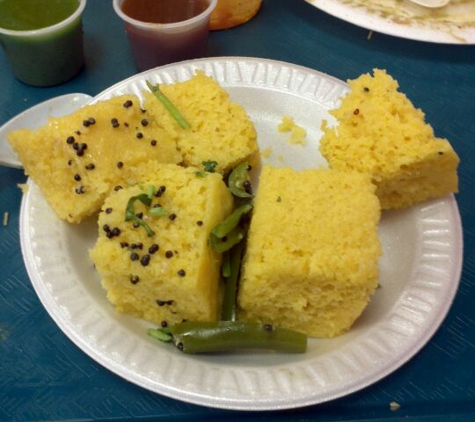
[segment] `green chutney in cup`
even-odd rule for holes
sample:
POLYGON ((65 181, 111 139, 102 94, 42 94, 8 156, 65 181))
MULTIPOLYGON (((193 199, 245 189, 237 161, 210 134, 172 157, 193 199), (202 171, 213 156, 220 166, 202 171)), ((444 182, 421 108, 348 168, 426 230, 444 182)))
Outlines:
POLYGON ((86 0, 0 0, 0 42, 15 77, 26 84, 37 86, 50 86, 59 84, 72 78, 79 72, 84 63, 82 17, 82 13, 86 4, 86 0))

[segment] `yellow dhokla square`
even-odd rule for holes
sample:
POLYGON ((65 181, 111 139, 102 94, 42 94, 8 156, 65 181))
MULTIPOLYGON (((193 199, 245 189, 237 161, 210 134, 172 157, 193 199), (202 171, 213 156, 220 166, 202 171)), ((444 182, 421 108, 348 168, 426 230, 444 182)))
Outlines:
POLYGON ((220 174, 199 172, 193 168, 148 163, 141 170, 142 184, 119 190, 106 199, 98 220, 99 238, 90 255, 102 279, 103 286, 107 291, 107 296, 118 311, 159 324, 164 320, 169 324, 178 323, 185 319, 195 321, 212 321, 218 319, 220 295, 219 273, 221 257, 212 250, 208 242, 211 230, 231 212, 233 200, 220 174), (126 208, 132 203, 133 211, 150 230, 136 220, 125 221, 126 208), (151 197, 151 204, 145 204, 135 197, 151 197), (164 214, 153 216, 153 209, 157 209, 157 203, 164 214))
POLYGON ((377 228, 380 216, 380 204, 374 192, 375 188, 368 175, 355 172, 342 172, 326 169, 297 172, 289 168, 276 168, 265 166, 260 176, 248 238, 247 249, 244 259, 238 299, 240 318, 267 323, 302 332, 313 337, 334 337, 348 330, 365 308, 378 283, 378 261, 381 251, 377 228))
POLYGON ((139 100, 136 96, 128 95, 115 97, 109 100, 86 106, 67 116, 56 118, 50 118, 46 125, 36 130, 23 129, 14 131, 9 134, 9 141, 18 154, 26 172, 38 185, 46 199, 60 218, 76 223, 98 211, 107 195, 117 186, 136 183, 136 168, 146 161, 153 160, 168 163, 179 163, 183 159, 177 150, 175 142, 141 107, 139 100))
POLYGON ((217 161, 216 171, 226 173, 241 162, 251 160, 252 156, 258 152, 257 135, 253 124, 244 108, 238 103, 231 101, 229 94, 212 78, 199 71, 187 81, 160 85, 160 89, 170 100, 192 127, 183 130, 173 119, 171 115, 152 93, 145 93, 145 106, 157 120, 177 142, 178 147, 184 158, 184 165, 203 168, 203 161, 217 161))
POLYGON ((324 134, 320 146, 321 153, 327 160, 331 168, 341 170, 354 170, 370 174, 377 187, 377 193, 383 209, 402 208, 430 199, 443 197, 458 190, 457 170, 459 159, 448 140, 435 137, 432 127, 426 123, 424 114, 420 109, 416 109, 408 98, 398 90, 398 83, 383 70, 375 69, 373 75, 365 74, 354 80, 349 81, 351 90, 342 100, 339 108, 330 112, 337 120, 335 127, 329 127, 324 123, 324 134))

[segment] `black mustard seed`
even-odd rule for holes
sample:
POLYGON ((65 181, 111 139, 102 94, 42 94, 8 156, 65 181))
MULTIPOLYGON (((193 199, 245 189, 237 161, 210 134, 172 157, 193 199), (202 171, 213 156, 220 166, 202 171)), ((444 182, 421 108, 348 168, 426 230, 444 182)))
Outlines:
POLYGON ((143 255, 140 261, 141 265, 144 266, 148 266, 150 262, 151 257, 149 256, 151 255, 145 254, 147 255, 143 255))
POLYGON ((163 186, 163 185, 158 188, 156 194, 155 192, 155 197, 161 197, 166 190, 166 186, 163 186))
POLYGON ((148 252, 151 254, 153 254, 159 250, 159 245, 157 244, 153 244, 149 247, 148 252))

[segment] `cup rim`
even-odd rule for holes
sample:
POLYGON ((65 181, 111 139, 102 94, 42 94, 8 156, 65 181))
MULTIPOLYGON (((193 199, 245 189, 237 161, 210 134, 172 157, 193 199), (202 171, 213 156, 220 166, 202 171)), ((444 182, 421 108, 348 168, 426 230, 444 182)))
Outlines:
POLYGON ((145 22, 131 18, 123 12, 119 4, 119 2, 123 3, 124 0, 113 0, 113 7, 117 15, 124 21, 132 25, 145 29, 177 29, 189 25, 193 24, 202 20, 212 13, 215 8, 217 4, 218 0, 210 0, 207 8, 203 12, 192 18, 182 21, 171 23, 159 23, 145 22))
POLYGON ((61 28, 67 25, 73 21, 79 16, 81 15, 86 5, 87 0, 78 0, 79 5, 75 12, 68 17, 64 20, 53 25, 42 28, 31 30, 13 30, 4 28, 0 26, 0 34, 16 36, 34 36, 43 35, 61 28))

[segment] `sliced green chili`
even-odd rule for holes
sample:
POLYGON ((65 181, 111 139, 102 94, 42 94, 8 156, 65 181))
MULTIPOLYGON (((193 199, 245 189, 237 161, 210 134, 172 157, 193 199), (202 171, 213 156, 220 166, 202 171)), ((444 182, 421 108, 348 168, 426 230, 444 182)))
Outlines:
POLYGON ((183 322, 170 327, 170 331, 173 337, 172 342, 185 353, 198 353, 223 352, 247 349, 259 349, 279 351, 290 353, 305 353, 307 345, 307 338, 304 334, 281 328, 275 328, 270 325, 240 321, 222 321, 218 322, 183 322))
POLYGON ((222 255, 221 271, 221 275, 226 278, 229 278, 231 275, 231 262, 230 251, 225 251, 222 255))
POLYGON ((149 329, 147 332, 149 336, 150 336, 157 340, 164 342, 171 342, 173 338, 173 337, 169 330, 165 329, 149 329))
POLYGON ((247 203, 235 209, 224 221, 219 224, 213 229, 211 233, 218 238, 222 238, 232 231, 239 223, 242 216, 248 213, 253 209, 253 204, 247 203))
POLYGON ((232 193, 236 196, 240 198, 252 198, 252 192, 250 191, 250 187, 249 170, 250 166, 247 162, 243 162, 233 169, 229 176, 228 181, 228 186, 232 193))
POLYGON ((148 81, 146 81, 147 86, 150 90, 155 96, 165 107, 175 120, 179 124, 181 128, 185 129, 189 129, 191 127, 187 120, 183 117, 176 107, 160 89, 158 84, 153 85, 148 81))
POLYGON ((222 253, 229 250, 232 247, 243 240, 246 235, 246 229, 240 227, 236 227, 223 238, 219 238, 212 234, 211 233, 210 240, 210 244, 214 251, 218 253, 222 253))
POLYGON ((237 316, 236 305, 238 286, 242 256, 244 248, 244 242, 240 242, 233 247, 226 254, 229 258, 229 267, 228 276, 223 275, 225 278, 224 284, 225 283, 222 307, 221 310, 221 320, 226 321, 235 321, 237 316))

